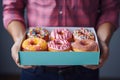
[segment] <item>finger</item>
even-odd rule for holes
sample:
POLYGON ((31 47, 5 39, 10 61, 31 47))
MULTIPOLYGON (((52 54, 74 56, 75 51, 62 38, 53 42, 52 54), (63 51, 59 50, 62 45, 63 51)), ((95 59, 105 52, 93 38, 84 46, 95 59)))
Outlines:
POLYGON ((100 67, 102 67, 105 62, 108 58, 109 55, 107 50, 104 50, 100 57, 99 64, 100 67))
POLYGON ((14 59, 15 61, 18 56, 18 47, 14 44, 12 48, 11 49, 12 56, 14 59))
POLYGON ((18 67, 21 68, 26 69, 33 68, 33 66, 26 66, 20 65, 19 60, 20 59, 16 58, 16 61, 15 61, 18 67))
POLYGON ((20 65, 19 61, 18 52, 20 48, 20 42, 15 42, 12 48, 11 47, 12 56, 15 62, 19 68, 27 69, 31 68, 35 68, 32 66, 26 66, 20 65))
POLYGON ((99 68, 101 68, 105 62, 106 61, 102 58, 100 58, 99 63, 99 68))
POLYGON ((105 56, 101 57, 99 61, 99 65, 84 65, 84 67, 90 69, 94 70, 102 67, 106 59, 103 57, 105 56))
POLYGON ((25 66, 19 65, 20 68, 27 69, 34 68, 31 66, 25 66))
POLYGON ((19 60, 17 56, 16 58, 15 61, 18 65, 19 64, 19 60))
POLYGON ((36 68, 33 66, 26 66, 18 64, 16 65, 20 68, 27 69, 32 68, 36 68))
POLYGON ((99 68, 99 66, 95 65, 84 65, 84 67, 90 69, 94 70, 99 68))
POLYGON ((18 53, 20 47, 18 43, 19 42, 15 42, 12 48, 11 47, 12 56, 16 64, 20 63, 19 62, 18 53))

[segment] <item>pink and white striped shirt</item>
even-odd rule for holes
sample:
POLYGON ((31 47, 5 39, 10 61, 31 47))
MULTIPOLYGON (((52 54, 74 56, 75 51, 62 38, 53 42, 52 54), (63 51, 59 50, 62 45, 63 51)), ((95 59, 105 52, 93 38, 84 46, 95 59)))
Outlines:
POLYGON ((95 27, 98 25, 102 24, 106 22, 109 22, 116 26, 117 26, 118 12, 118 6, 119 0, 3 0, 3 16, 4 26, 7 27, 10 22, 14 20, 17 20, 22 22, 26 24, 30 27, 31 26, 77 26, 91 26, 95 27), (25 21, 24 14, 26 8, 26 19, 27 23, 25 23, 25 21))

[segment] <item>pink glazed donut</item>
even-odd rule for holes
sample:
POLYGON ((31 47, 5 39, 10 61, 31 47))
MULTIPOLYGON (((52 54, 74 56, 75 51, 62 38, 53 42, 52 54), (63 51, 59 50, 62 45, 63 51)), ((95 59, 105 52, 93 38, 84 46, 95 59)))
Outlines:
POLYGON ((52 52, 56 52, 69 51, 71 50, 71 46, 70 42, 66 41, 68 40, 58 39, 54 39, 56 40, 53 40, 49 42, 48 43, 48 50, 52 52))
POLYGON ((57 28, 59 29, 55 29, 51 32, 50 37, 51 40, 58 39, 62 39, 70 41, 69 42, 73 40, 73 38, 72 34, 68 29, 62 28, 57 28))

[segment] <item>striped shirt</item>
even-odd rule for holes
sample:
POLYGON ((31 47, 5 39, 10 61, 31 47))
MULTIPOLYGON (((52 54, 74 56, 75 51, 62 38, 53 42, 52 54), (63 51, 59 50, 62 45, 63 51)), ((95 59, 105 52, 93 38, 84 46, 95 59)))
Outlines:
POLYGON ((106 22, 109 22, 116 26, 117 26, 118 14, 118 1, 120 0, 3 0, 3 19, 4 25, 7 29, 8 24, 12 21, 15 20, 20 21, 26 24, 30 27, 37 26, 70 26, 90 26, 95 27, 106 22), (26 11, 26 18, 24 16, 24 12, 26 11), (25 20, 25 18, 26 19, 26 23, 25 20))

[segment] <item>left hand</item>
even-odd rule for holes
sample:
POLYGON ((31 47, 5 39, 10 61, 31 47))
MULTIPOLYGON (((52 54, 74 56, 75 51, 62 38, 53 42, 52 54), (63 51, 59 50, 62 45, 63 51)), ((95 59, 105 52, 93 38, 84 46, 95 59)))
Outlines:
POLYGON ((90 69, 94 69, 92 70, 96 69, 101 68, 107 59, 109 55, 109 47, 108 49, 109 42, 111 38, 114 31, 115 31, 115 27, 110 23, 105 23, 103 24, 102 24, 98 27, 97 31, 97 35, 99 40, 100 46, 100 54, 101 52, 100 57, 99 64, 97 65, 87 65, 83 67, 85 67, 90 69))
POLYGON ((102 41, 100 41, 101 48, 99 49, 101 49, 101 53, 99 63, 98 65, 84 65, 85 68, 86 66, 86 68, 95 70, 96 69, 101 68, 107 59, 109 55, 109 51, 108 47, 106 43, 102 41))

